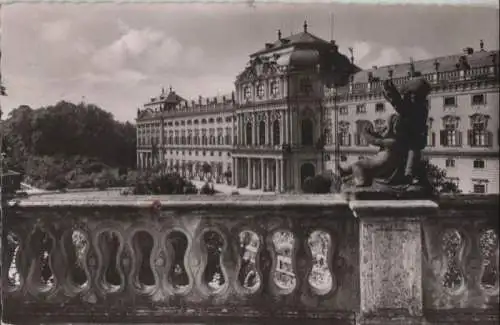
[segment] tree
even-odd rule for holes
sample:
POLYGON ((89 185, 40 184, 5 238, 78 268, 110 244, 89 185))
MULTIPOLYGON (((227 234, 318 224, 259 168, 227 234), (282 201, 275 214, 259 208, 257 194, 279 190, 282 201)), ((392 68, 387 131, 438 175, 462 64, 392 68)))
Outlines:
POLYGON ((425 171, 427 178, 434 193, 439 194, 449 193, 456 194, 461 193, 461 190, 459 189, 457 184, 449 180, 447 177, 446 171, 431 163, 427 159, 423 159, 423 170, 425 171))

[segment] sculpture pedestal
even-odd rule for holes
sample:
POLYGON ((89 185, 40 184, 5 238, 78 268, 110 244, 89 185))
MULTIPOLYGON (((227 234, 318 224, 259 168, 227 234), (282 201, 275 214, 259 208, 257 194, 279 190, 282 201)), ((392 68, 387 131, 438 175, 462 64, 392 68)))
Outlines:
POLYGON ((423 324, 422 269, 422 252, 421 219, 437 212, 438 205, 431 201, 420 200, 408 201, 397 200, 385 201, 350 201, 350 208, 359 219, 360 249, 360 309, 359 324, 378 324, 382 325, 423 324))
POLYGON ((348 183, 342 186, 342 191, 348 199, 353 200, 419 200, 432 199, 433 197, 432 191, 423 186, 417 185, 390 185, 378 182, 374 182, 370 187, 357 187, 348 183))

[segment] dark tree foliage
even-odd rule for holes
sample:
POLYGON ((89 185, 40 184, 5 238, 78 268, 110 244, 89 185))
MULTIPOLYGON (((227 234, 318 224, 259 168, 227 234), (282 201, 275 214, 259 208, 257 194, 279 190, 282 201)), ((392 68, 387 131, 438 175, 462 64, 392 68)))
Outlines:
POLYGON ((174 173, 162 175, 162 174, 145 173, 138 176, 129 183, 133 188, 132 193, 138 195, 181 194, 195 194, 198 192, 196 186, 179 175, 174 173))
POLYGON ((304 180, 303 189, 304 193, 319 194, 325 194, 330 192, 330 187, 331 189, 332 182, 331 178, 328 177, 324 175, 317 175, 313 177, 309 177, 304 180))
POLYGON ((458 187, 457 184, 449 180, 447 177, 446 171, 442 169, 437 166, 432 164, 426 159, 423 159, 423 165, 425 172, 426 170, 427 177, 434 192, 436 194, 444 193, 455 194, 461 193, 461 191, 458 187))
POLYGON ((25 105, 19 107, 13 110, 3 124, 6 144, 17 167, 25 165, 29 156, 54 156, 71 157, 78 156, 92 158, 100 161, 104 164, 115 167, 134 167, 136 159, 136 133, 135 126, 129 123, 122 123, 115 120, 111 114, 92 104, 76 104, 62 101, 53 106, 43 107, 35 110, 25 105))
POLYGON ((136 127, 130 123, 123 123, 115 120, 111 114, 92 104, 75 104, 68 102, 62 101, 54 105, 37 109, 23 105, 11 111, 6 120, 2 124, 4 138, 2 150, 6 155, 5 163, 6 167, 20 172, 35 184, 47 188, 78 187, 90 185, 101 187, 110 182, 110 169, 117 169, 126 170, 135 168, 136 156, 136 127), (100 184, 95 184, 92 180, 97 178, 100 184), (107 175, 99 175, 106 170, 107 175))

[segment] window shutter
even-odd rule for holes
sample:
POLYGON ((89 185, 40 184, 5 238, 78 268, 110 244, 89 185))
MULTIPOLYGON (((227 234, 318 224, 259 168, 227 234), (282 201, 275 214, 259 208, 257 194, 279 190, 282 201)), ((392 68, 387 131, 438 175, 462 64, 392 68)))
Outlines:
POLYGON ((457 133, 458 142, 458 146, 462 146, 462 132, 458 131, 454 131, 457 133))
POLYGON ((436 144, 436 136, 435 132, 432 132, 431 135, 431 145, 433 148, 436 144))
POLYGON ((349 132, 348 137, 348 146, 351 146, 351 135, 349 132))
POLYGON ((446 130, 441 130, 440 133, 440 145, 442 146, 446 146, 446 130))
POLYGON ((487 141, 486 145, 489 147, 491 147, 493 144, 493 136, 492 132, 488 131, 487 132, 487 141))

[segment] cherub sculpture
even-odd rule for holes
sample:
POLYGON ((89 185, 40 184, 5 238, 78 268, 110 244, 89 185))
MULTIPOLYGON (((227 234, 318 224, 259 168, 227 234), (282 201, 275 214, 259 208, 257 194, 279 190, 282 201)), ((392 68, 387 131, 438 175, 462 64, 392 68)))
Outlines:
POLYGON ((374 132, 371 123, 364 127, 363 134, 369 144, 377 146, 381 149, 375 156, 358 161, 347 167, 339 167, 339 173, 346 183, 349 178, 354 187, 372 187, 374 181, 385 186, 402 186, 417 185, 428 186, 426 176, 421 163, 421 151, 426 147, 428 110, 426 98, 430 91, 430 86, 423 78, 411 80, 403 86, 400 93, 391 81, 384 82, 384 96, 394 107, 397 113, 389 115, 386 129, 379 132, 374 132))

